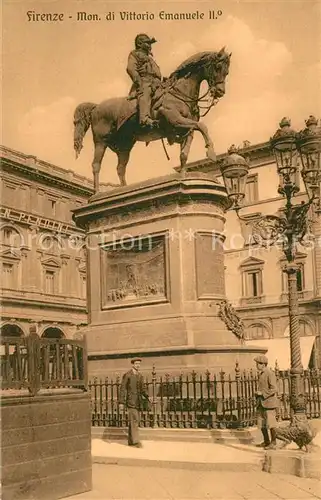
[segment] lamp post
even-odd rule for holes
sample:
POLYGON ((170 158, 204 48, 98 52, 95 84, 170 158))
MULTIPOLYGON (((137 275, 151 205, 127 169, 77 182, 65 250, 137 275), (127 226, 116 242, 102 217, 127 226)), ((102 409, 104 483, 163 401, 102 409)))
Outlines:
MULTIPOLYGON (((291 367, 290 371, 291 379, 291 389, 290 400, 292 425, 307 424, 307 419, 305 414, 306 404, 303 383, 303 368, 301 358, 297 287, 297 272, 296 255, 299 243, 304 244, 304 239, 308 232, 310 220, 309 211, 314 219, 321 213, 321 197, 320 193, 321 175, 320 157, 321 153, 321 130, 315 117, 311 115, 306 122, 306 128, 297 134, 291 127, 291 121, 287 118, 283 118, 280 123, 280 127, 270 140, 270 144, 276 160, 277 170, 280 180, 278 191, 283 195, 286 201, 283 212, 280 216, 272 215, 265 215, 258 218, 253 225, 253 236, 268 246, 281 239, 283 251, 287 260, 287 264, 284 270, 287 274, 288 286, 291 367), (299 203, 293 201, 300 190, 299 183, 300 172, 305 185, 307 201, 299 203)), ((239 214, 245 194, 246 179, 248 174, 249 166, 245 159, 232 149, 221 166, 221 172, 228 195, 231 201, 231 208, 235 210, 239 218, 243 219, 239 214)))

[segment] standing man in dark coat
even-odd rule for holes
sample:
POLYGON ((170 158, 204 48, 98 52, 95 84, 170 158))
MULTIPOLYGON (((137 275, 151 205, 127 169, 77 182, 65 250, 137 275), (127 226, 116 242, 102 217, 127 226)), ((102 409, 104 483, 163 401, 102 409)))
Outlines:
POLYGON ((275 373, 268 367, 268 360, 266 356, 261 355, 255 358, 257 369, 259 373, 258 380, 258 389, 256 393, 257 409, 257 424, 261 431, 262 432, 264 441, 257 446, 267 449, 276 449, 276 429, 277 425, 276 414, 276 409, 278 405, 277 390, 277 385, 275 373), (271 438, 270 440, 269 431, 270 430, 271 438))
POLYGON ((128 445, 141 448, 142 445, 139 439, 139 411, 142 405, 142 399, 150 400, 144 383, 143 376, 139 373, 141 362, 141 358, 133 358, 131 361, 132 369, 125 373, 122 379, 120 391, 120 405, 125 405, 128 410, 129 427, 128 432, 128 445))
POLYGON ((133 82, 132 88, 130 92, 130 96, 134 95, 138 98, 139 114, 139 120, 141 125, 147 127, 152 127, 157 123, 150 117, 151 109, 151 100, 154 93, 161 83, 161 74, 160 69, 153 58, 151 50, 151 45, 157 41, 145 34, 138 34, 135 39, 135 50, 131 51, 128 58, 127 71, 133 82))

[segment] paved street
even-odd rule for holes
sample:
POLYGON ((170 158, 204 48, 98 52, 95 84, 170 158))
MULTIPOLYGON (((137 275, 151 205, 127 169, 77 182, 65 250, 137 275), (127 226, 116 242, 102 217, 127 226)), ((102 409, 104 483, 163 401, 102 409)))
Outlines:
POLYGON ((275 499, 292 500, 309 500, 321 498, 321 482, 315 479, 305 479, 290 475, 272 474, 261 471, 264 451, 252 446, 233 444, 175 442, 165 441, 144 441, 142 449, 131 448, 124 443, 93 439, 92 443, 93 467, 93 491, 71 497, 74 500, 148 500, 203 500, 207 499, 236 500, 271 500, 275 499))
POLYGON ((272 500, 276 499, 297 500, 314 500, 321 497, 320 482, 316 480, 300 478, 288 475, 271 475, 260 471, 250 472, 200 471, 181 469, 172 469, 161 467, 144 467, 117 465, 93 464, 93 491, 72 497, 68 500, 193 500, 217 499, 226 500, 272 500))
POLYGON ((92 454, 94 463, 99 463, 125 465, 141 465, 156 466, 159 464, 163 467, 175 467, 191 469, 196 468, 199 470, 238 470, 247 471, 255 469, 260 469, 264 454, 264 451, 253 446, 212 443, 161 441, 144 441, 142 449, 128 447, 126 443, 110 442, 99 439, 92 439, 92 454))

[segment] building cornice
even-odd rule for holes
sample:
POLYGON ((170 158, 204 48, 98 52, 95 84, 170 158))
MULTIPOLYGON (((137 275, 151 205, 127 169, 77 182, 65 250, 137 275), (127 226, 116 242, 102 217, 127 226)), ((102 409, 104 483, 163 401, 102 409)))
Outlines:
MULTIPOLYGON (((11 306, 16 305, 20 307, 22 306, 31 307, 35 307, 49 309, 55 309, 79 312, 87 314, 86 305, 82 305, 72 304, 65 302, 53 302, 31 299, 33 298, 21 297, 7 297, 4 295, 0 295, 0 306, 10 305, 11 306)), ((5 314, 5 311, 2 312, 5 314)))
MULTIPOLYGON (((236 310, 240 313, 244 314, 252 311, 254 312, 262 310, 277 309, 283 309, 288 310, 288 302, 281 303, 283 302, 278 302, 276 303, 271 303, 265 304, 261 303, 255 304, 250 304, 242 306, 234 306, 236 310)), ((321 298, 317 297, 311 299, 299 299, 299 306, 306 306, 315 307, 318 313, 321 309, 321 298)))
MULTIPOLYGON (((1 164, 3 171, 9 171, 18 172, 27 178, 35 181, 39 181, 52 187, 54 186, 74 194, 88 198, 93 195, 94 192, 92 180, 80 175, 69 169, 65 169, 39 159, 35 156, 31 155, 27 155, 0 145, 0 152, 1 164)), ((115 187, 113 184, 101 184, 102 187, 108 189, 115 187)))
MULTIPOLYGON (((251 164, 250 167, 254 168, 259 166, 268 164, 274 161, 269 142, 258 143, 258 144, 245 147, 238 149, 238 155, 246 156, 251 164), (255 163, 259 161, 261 163, 258 165, 255 163)), ((206 158, 189 163, 185 166, 187 171, 198 171, 206 173, 211 173, 214 175, 220 176, 221 175, 219 167, 220 163, 225 159, 228 153, 224 153, 217 155, 217 160, 214 164, 212 160, 206 158)), ((179 171, 181 167, 178 166, 173 168, 177 171, 179 171)))

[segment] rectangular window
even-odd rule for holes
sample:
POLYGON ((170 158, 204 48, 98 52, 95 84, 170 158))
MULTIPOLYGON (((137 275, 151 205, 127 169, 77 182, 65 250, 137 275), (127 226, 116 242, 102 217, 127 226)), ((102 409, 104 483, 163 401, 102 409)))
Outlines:
POLYGON ((261 271, 250 271, 252 272, 247 272, 247 296, 250 297, 258 297, 262 295, 262 280, 261 271))
POLYGON ((249 204, 258 201, 258 190, 257 175, 253 175, 255 176, 250 176, 247 180, 245 188, 245 198, 244 202, 249 204))
POLYGON ((298 269, 296 277, 297 277, 297 291, 302 292, 304 290, 303 273, 303 269, 301 266, 300 269, 298 269))
POLYGON ((56 214, 56 201, 52 200, 50 200, 51 215, 52 214, 54 217, 56 214))
POLYGON ((3 273, 2 280, 3 278, 3 287, 11 289, 14 288, 14 269, 13 264, 3 263, 2 267, 3 273))
POLYGON ((16 186, 4 183, 3 194, 2 192, 3 196, 2 201, 4 205, 8 205, 12 207, 20 208, 20 201, 19 197, 16 196, 17 192, 17 190, 16 186))
POLYGON ((50 294, 54 294, 55 292, 55 272, 53 271, 46 270, 45 273, 45 293, 50 294))
POLYGON ((57 214, 57 200, 56 200, 49 195, 45 195, 44 200, 44 208, 43 206, 44 213, 47 217, 54 218, 57 214))

